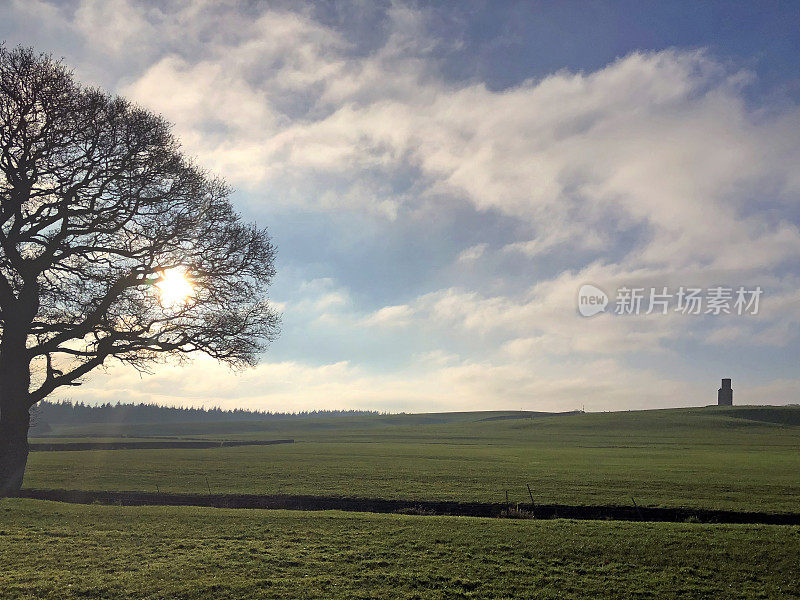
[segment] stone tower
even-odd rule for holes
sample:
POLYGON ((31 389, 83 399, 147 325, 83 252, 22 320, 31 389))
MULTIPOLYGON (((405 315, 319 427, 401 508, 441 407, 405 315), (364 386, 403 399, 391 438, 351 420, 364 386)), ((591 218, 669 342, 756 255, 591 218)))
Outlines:
POLYGON ((731 378, 723 378, 721 381, 721 387, 718 391, 718 406, 732 406, 733 400, 733 391, 731 385, 731 378))

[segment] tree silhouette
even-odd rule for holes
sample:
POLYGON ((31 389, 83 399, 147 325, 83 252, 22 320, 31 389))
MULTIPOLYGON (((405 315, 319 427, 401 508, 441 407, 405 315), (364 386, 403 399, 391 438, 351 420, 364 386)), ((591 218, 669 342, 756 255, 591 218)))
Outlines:
POLYGON ((153 361, 200 352, 235 366, 252 365, 266 344, 278 334, 279 317, 266 301, 266 288, 273 277, 275 252, 265 230, 241 222, 229 201, 230 189, 220 180, 209 176, 184 157, 167 121, 125 100, 78 84, 63 63, 25 48, 0 48, 0 352, 0 494, 19 490, 28 456, 29 408, 61 386, 78 385, 83 376, 112 358, 145 370, 153 361), (165 301, 157 285, 174 271, 186 278, 187 297, 165 301))

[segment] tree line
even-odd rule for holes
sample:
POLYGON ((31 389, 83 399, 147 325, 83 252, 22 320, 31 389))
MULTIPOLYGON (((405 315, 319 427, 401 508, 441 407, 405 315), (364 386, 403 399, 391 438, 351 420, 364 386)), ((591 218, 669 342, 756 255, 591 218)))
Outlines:
POLYGON ((321 410, 290 412, 281 412, 250 410, 238 408, 231 409, 195 407, 180 407, 166 406, 150 403, 107 403, 96 405, 67 401, 52 402, 45 400, 37 404, 32 411, 34 423, 38 426, 62 424, 113 423, 138 423, 246 421, 278 420, 292 418, 299 418, 378 415, 379 411, 359 410, 321 410))

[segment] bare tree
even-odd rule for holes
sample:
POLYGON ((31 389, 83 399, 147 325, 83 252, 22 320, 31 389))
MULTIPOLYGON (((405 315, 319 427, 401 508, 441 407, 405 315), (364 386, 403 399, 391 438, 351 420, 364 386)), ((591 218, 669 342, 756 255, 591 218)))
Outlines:
POLYGON ((29 408, 61 386, 78 385, 84 375, 112 358, 143 370, 154 361, 200 352, 235 366, 254 364, 265 345, 278 334, 279 317, 266 301, 266 288, 274 274, 274 249, 265 230, 242 222, 229 201, 230 190, 223 182, 207 175, 183 156, 164 119, 101 90, 82 87, 62 63, 23 47, 12 50, 0 46, 0 373, 0 494, 8 494, 20 489, 28 455, 29 408), (186 294, 167 300, 160 285, 172 276, 185 278, 186 294))

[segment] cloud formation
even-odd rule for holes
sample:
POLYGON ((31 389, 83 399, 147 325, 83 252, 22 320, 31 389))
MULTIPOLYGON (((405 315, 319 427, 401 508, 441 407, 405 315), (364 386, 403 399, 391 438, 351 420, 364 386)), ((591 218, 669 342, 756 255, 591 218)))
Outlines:
POLYGON ((258 369, 234 377, 205 365, 196 379, 166 371, 142 381, 116 368, 84 389, 87 395, 242 405, 271 408, 360 407, 401 410, 480 408, 603 409, 711 402, 717 379, 735 368, 753 402, 796 402, 798 384, 787 357, 799 350, 798 321, 800 110, 794 103, 753 104, 746 91, 759 83, 755 73, 703 50, 674 48, 628 54, 590 72, 562 70, 497 89, 478 77, 450 78, 442 63, 459 45, 431 34, 431 12, 396 4, 374 17, 375 36, 365 44, 314 10, 204 2, 153 4, 84 1, 65 7, 40 1, 12 4, 10 20, 61 43, 59 51, 82 73, 170 119, 189 154, 239 187, 238 203, 248 215, 277 222, 283 265, 276 298, 284 306, 285 334, 258 369), (619 286, 761 286, 767 291, 759 316, 689 317, 677 314, 583 319, 575 311, 576 290, 587 281, 610 291, 619 286))

